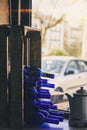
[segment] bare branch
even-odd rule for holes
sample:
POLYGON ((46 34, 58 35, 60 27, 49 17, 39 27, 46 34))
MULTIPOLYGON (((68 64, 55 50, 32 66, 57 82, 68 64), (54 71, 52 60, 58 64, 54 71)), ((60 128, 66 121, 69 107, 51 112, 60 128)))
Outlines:
POLYGON ((40 13, 38 11, 34 13, 35 17, 41 21, 46 21, 48 23, 42 25, 44 26, 41 27, 42 31, 41 38, 42 36, 42 42, 44 43, 45 42, 45 38, 47 30, 48 29, 56 25, 61 23, 64 19, 64 15, 63 15, 59 18, 57 19, 50 16, 40 15, 40 13))

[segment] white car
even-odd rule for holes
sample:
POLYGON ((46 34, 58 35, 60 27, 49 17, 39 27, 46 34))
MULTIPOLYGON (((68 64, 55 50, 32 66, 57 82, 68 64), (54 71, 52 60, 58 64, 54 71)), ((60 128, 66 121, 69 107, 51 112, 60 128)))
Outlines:
POLYGON ((48 81, 49 83, 53 83, 55 84, 55 88, 51 89, 49 89, 52 96, 52 101, 53 99, 54 103, 57 103, 65 97, 66 97, 65 94, 67 92, 72 94, 75 90, 82 86, 85 87, 87 87, 87 61, 77 58, 69 56, 49 56, 47 57, 43 57, 42 59, 42 63, 41 68, 43 72, 45 72, 50 73, 55 75, 55 78, 54 79, 50 79, 49 77, 48 81))

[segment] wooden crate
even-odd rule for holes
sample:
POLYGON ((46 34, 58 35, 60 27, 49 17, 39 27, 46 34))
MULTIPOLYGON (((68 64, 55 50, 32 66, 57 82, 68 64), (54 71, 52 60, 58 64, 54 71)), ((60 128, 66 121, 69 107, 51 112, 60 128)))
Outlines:
POLYGON ((23 128, 24 126, 24 80, 23 69, 24 65, 29 65, 39 67, 41 67, 41 42, 40 31, 38 30, 36 30, 30 27, 24 26, 19 26, 13 25, 15 26, 0 25, 0 98, 0 128, 23 128), (10 81, 8 85, 8 81, 8 75, 7 77, 8 71, 8 60, 9 62, 11 75, 10 73, 10 81))

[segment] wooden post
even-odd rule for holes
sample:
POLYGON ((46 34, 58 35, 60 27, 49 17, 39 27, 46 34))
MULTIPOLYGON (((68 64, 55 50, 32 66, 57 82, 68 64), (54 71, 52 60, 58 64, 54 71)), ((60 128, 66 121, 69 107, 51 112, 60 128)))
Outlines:
POLYGON ((23 116, 24 112, 23 113, 24 109, 23 111, 24 102, 23 97, 24 99, 23 94, 24 89, 23 86, 24 88, 23 72, 23 57, 24 59, 23 54, 24 56, 23 51, 23 28, 20 26, 13 26, 11 29, 11 80, 10 95, 10 127, 13 128, 23 128, 24 122, 23 116))
POLYGON ((9 28, 6 26, 2 26, 1 24, 0 29, 0 128, 4 128, 8 127, 8 107, 7 98, 8 100, 7 95, 7 37, 9 34, 9 28))
POLYGON ((38 30, 32 30, 34 29, 30 30, 26 33, 26 37, 29 38, 29 46, 27 47, 29 47, 28 51, 29 49, 28 53, 30 54, 28 54, 29 58, 28 56, 29 60, 27 61, 29 61, 28 65, 36 67, 41 68, 41 38, 40 31, 38 30))
POLYGON ((20 21, 20 25, 31 26, 32 24, 32 0, 26 0, 26 2, 23 0, 21 0, 21 12, 20 17, 21 15, 20 21))

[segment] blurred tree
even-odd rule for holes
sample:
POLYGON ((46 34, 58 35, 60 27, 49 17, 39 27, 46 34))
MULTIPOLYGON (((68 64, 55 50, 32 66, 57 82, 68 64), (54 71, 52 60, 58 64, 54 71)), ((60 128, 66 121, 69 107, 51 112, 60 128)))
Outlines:
POLYGON ((64 21, 64 15, 63 15, 59 18, 57 19, 50 16, 46 16, 41 14, 41 16, 39 11, 35 11, 37 12, 34 12, 35 18, 40 20, 40 23, 41 27, 40 25, 41 33, 42 45, 44 46, 46 34, 47 30, 52 27, 58 24, 59 24, 64 21))
POLYGON ((70 44, 72 45, 64 44, 64 48, 67 53, 71 56, 80 57, 81 55, 81 49, 82 51, 81 47, 82 49, 82 43, 80 42, 81 43, 77 42, 77 44, 75 41, 74 43, 70 44))
POLYGON ((56 56, 68 56, 69 54, 64 50, 56 49, 52 49, 51 52, 48 53, 48 56, 53 56, 51 55, 56 56))

